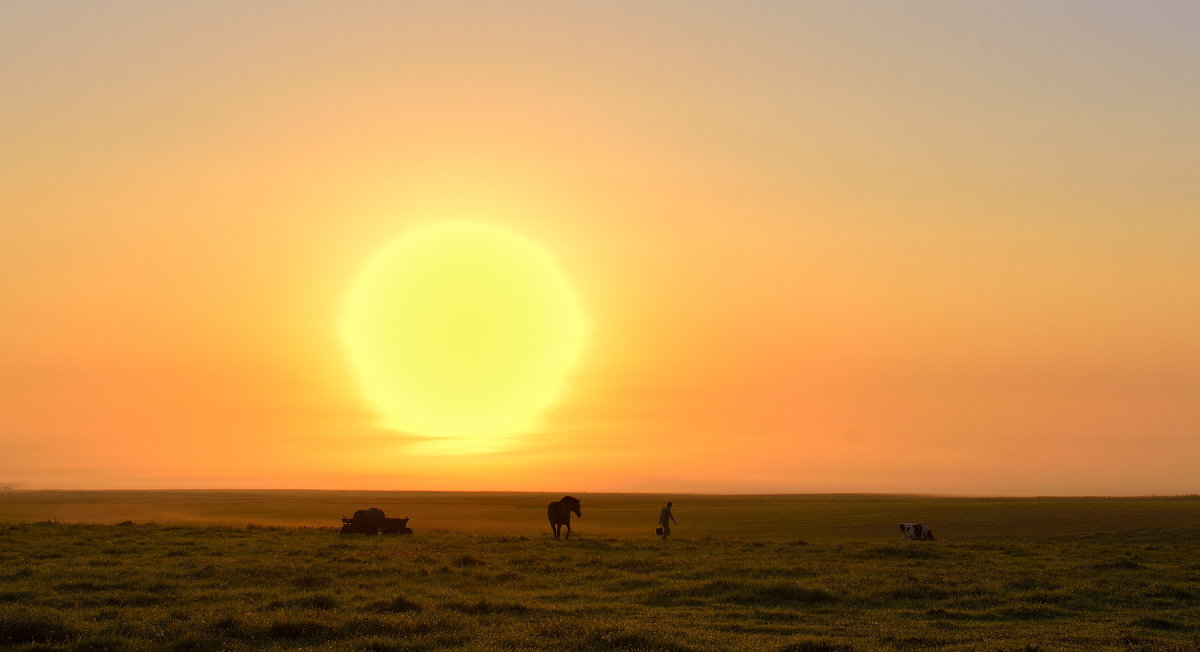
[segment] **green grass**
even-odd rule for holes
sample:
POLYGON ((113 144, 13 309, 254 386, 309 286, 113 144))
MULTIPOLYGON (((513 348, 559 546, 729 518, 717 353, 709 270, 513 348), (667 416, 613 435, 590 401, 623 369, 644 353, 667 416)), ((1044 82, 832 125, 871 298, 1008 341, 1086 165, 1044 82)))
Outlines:
MULTIPOLYGON (((583 496, 583 518, 570 541, 552 542, 543 515, 547 496, 536 494, 347 494, 313 491, 306 507, 327 511, 330 498, 359 500, 324 517, 372 504, 413 519, 414 536, 339 536, 334 528, 245 524, 311 517, 284 499, 303 494, 234 492, 238 502, 262 511, 232 515, 241 525, 22 523, 11 495, 0 509, 0 601, 0 648, 24 650, 254 649, 439 650, 443 649, 720 650, 1200 650, 1200 527, 1194 499, 1049 499, 992 501, 880 496, 789 497, 675 497, 679 539, 663 542, 651 537, 657 496, 583 496), (940 536, 936 543, 896 542, 895 521, 922 520, 940 536), (429 506, 447 507, 456 529, 422 525, 429 506), (757 505, 775 521, 761 528, 729 516, 757 505), (482 504, 492 508, 476 522, 467 515, 482 504), (997 534, 989 516, 1009 530, 997 534)), ((167 506, 186 517, 173 492, 130 504, 129 517, 167 506)), ((12 492, 46 501, 48 493, 12 492)), ((94 494, 105 510, 111 494, 94 494)))

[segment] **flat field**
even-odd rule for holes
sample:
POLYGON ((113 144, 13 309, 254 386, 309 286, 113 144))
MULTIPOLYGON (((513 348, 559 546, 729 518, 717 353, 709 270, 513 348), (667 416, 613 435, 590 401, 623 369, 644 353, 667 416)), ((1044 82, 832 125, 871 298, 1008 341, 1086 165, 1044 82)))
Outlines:
POLYGON ((663 543, 652 536, 661 496, 583 494, 583 514, 570 541, 552 541, 543 515, 547 494, 392 492, 15 492, 0 493, 0 572, 0 647, 28 650, 253 649, 439 650, 444 649, 849 650, 1199 650, 1200 634, 1200 498, 1079 499, 966 499, 899 496, 674 496, 678 537, 663 543), (334 527, 340 514, 375 505, 394 516, 409 516, 416 534, 406 536, 340 536, 334 527), (938 542, 899 542, 896 522, 918 520, 934 528, 938 542))

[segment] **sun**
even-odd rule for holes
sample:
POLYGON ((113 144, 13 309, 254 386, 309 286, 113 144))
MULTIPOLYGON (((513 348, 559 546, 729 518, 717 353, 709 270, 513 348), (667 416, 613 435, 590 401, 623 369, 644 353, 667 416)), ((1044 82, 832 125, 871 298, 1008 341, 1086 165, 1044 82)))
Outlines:
POLYGON ((580 298, 553 255, 535 241, 498 226, 469 220, 428 223, 385 244, 365 261, 346 294, 339 327, 341 338, 365 397, 379 412, 383 428, 426 436, 419 448, 435 453, 480 453, 508 449, 516 436, 535 428, 540 415, 564 394, 567 378, 582 357, 587 327, 580 298))

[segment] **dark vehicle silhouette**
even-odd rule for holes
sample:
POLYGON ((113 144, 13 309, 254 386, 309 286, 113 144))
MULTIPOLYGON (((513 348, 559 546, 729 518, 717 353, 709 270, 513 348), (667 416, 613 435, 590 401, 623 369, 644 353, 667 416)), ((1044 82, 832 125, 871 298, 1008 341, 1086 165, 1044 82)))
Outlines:
POLYGON ((354 512, 352 518, 346 518, 343 514, 340 534, 362 534, 366 535, 385 534, 412 534, 413 530, 407 527, 408 518, 388 518, 383 511, 375 507, 354 512))

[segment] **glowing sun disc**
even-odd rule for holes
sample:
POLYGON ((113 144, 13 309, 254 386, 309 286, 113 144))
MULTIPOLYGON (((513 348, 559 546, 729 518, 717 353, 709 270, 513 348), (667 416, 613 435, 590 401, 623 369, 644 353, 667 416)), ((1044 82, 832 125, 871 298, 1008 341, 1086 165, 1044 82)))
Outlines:
POLYGON ((428 436, 425 451, 442 453, 481 453, 508 447, 512 437, 535 428, 539 415, 562 395, 566 378, 581 357, 586 329, 584 313, 577 294, 551 254, 536 242, 500 227, 476 222, 434 222, 388 242, 365 261, 346 295, 339 331, 366 399, 380 412, 382 428, 428 436))

